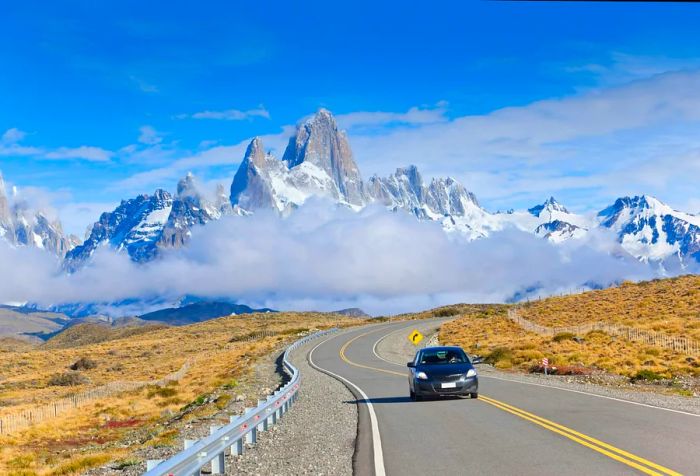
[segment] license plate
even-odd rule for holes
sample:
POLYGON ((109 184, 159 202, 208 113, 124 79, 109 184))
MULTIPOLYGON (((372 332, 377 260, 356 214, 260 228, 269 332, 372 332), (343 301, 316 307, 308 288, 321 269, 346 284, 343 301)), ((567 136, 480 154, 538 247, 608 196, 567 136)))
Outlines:
POLYGON ((450 382, 452 383, 443 383, 441 384, 441 388, 445 389, 446 388, 456 388, 456 383, 454 382, 450 382))

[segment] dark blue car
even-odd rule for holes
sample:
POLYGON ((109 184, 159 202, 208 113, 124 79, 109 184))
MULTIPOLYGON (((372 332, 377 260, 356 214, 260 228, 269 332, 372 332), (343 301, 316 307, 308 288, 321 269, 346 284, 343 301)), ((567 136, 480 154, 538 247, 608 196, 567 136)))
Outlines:
POLYGON ((441 347, 430 347, 419 350, 413 360, 407 364, 409 368, 409 392, 412 400, 419 400, 424 397, 453 396, 469 396, 473 398, 478 398, 478 377, 473 365, 469 358, 462 348, 445 346, 441 347))

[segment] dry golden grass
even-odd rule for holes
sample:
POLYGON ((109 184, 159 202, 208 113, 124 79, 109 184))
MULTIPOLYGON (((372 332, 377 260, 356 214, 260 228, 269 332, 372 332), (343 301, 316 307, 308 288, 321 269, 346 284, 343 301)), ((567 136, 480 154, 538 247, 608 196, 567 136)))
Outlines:
MULTIPOLYGON (((17 352, 3 352, 0 364, 0 415, 36 404, 42 404, 67 395, 113 381, 133 381, 156 380, 181 368, 185 361, 191 360, 192 364, 182 381, 161 388, 152 386, 100 400, 24 430, 0 438, 0 474, 17 475, 60 475, 77 474, 89 468, 128 455, 127 450, 115 444, 136 429, 154 426, 163 419, 163 411, 179 412, 186 405, 203 401, 202 395, 225 386, 247 374, 255 360, 269 353, 283 342, 294 341, 299 333, 316 329, 362 324, 364 320, 337 315, 314 313, 276 313, 224 317, 189 326, 160 329, 95 344, 59 349, 36 348, 17 352), (53 375, 70 372, 67 367, 83 356, 97 362, 96 368, 80 371, 91 383, 75 387, 58 387, 47 384, 53 375), (274 331, 277 335, 249 342, 236 341, 254 331, 274 331)), ((214 406, 198 408, 185 418, 214 412, 226 402, 218 401, 214 406)), ((164 442, 175 435, 158 435, 153 441, 164 442)))
POLYGON ((550 327, 573 325, 601 321, 660 332, 676 336, 684 336, 700 341, 700 276, 690 275, 674 278, 635 283, 626 282, 618 287, 561 297, 555 297, 526 304, 520 307, 520 315, 526 319, 550 327))
MULTIPOLYGON (((494 307, 490 314, 485 312, 464 316, 443 326, 440 333, 441 343, 461 345, 472 353, 487 356, 498 368, 526 370, 539 363, 543 357, 548 357, 552 366, 582 366, 601 369, 613 373, 631 377, 644 370, 663 377, 684 376, 700 376, 698 359, 667 349, 613 337, 598 331, 585 334, 581 343, 572 339, 573 335, 547 337, 525 331, 507 318, 507 307, 494 307)), ((554 297, 518 307, 522 317, 548 327, 567 326, 601 321, 652 330, 678 336, 685 336, 700 340, 700 276, 686 276, 677 278, 638 283, 625 283, 620 287, 563 297, 554 297)))

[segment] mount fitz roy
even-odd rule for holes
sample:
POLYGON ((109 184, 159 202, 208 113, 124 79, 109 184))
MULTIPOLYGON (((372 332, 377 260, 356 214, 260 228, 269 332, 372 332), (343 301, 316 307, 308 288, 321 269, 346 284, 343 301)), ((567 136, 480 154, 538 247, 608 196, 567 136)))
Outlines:
POLYGON ((163 249, 182 247, 190 237, 191 229, 227 215, 243 216, 271 209, 286 217, 311 197, 322 197, 357 211, 370 204, 380 204, 396 212, 407 212, 419 219, 439 222, 447 232, 460 234, 470 240, 484 238, 499 230, 515 228, 535 234, 556 243, 582 238, 593 228, 609 229, 628 253, 638 259, 680 269, 692 262, 700 263, 700 216, 677 211, 650 196, 624 197, 594 216, 584 216, 572 213, 552 198, 528 210, 491 213, 482 208, 474 194, 453 178, 436 178, 426 183, 415 166, 401 167, 388 177, 373 176, 364 181, 355 161, 345 132, 339 130, 331 113, 323 109, 298 127, 280 159, 267 152, 260 137, 251 141, 227 194, 223 185, 218 186, 215 199, 208 199, 198 191, 191 173, 179 181, 175 195, 159 188, 153 195, 143 195, 124 201, 112 212, 103 213, 91 227, 84 242, 78 246, 74 239, 64 237, 58 222, 49 222, 43 214, 29 214, 16 205, 11 208, 0 179, 0 235, 13 245, 39 246, 64 257, 68 270, 75 270, 85 263, 100 246, 107 246, 127 252, 134 261, 143 262, 156 258, 163 249))

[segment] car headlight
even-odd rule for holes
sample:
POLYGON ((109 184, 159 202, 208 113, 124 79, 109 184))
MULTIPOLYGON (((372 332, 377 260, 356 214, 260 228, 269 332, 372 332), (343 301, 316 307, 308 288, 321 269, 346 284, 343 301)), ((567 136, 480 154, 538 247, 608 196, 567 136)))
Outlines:
POLYGON ((416 373, 416 377, 417 379, 426 380, 428 379, 428 377, 425 372, 420 371, 416 373))
POLYGON ((477 373, 475 369, 469 369, 467 373, 466 374, 466 378, 472 378, 477 376, 477 373))

